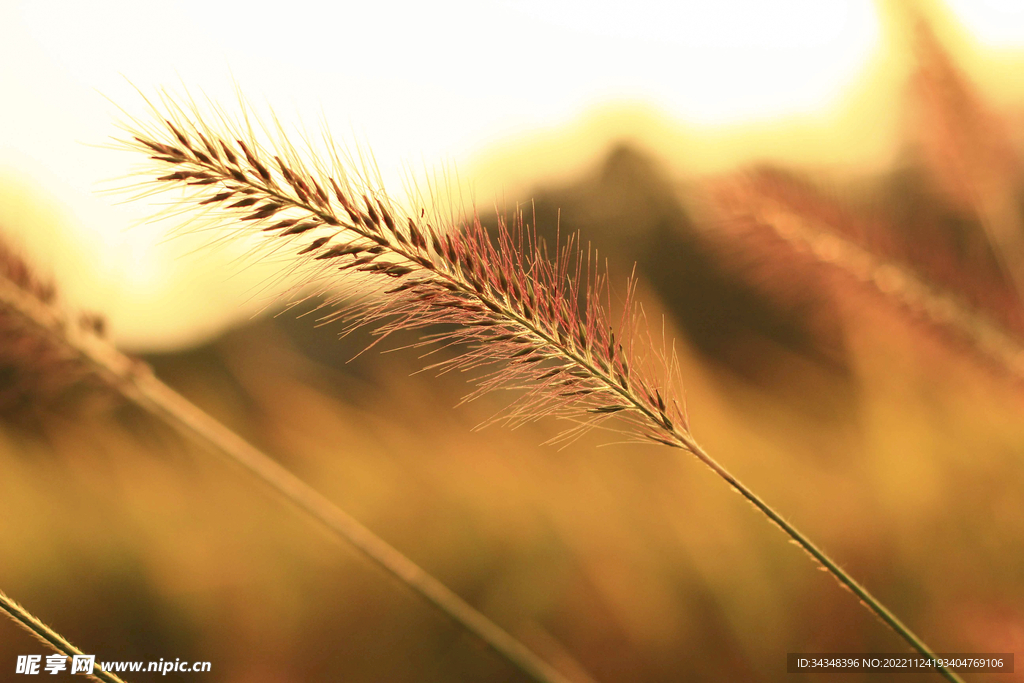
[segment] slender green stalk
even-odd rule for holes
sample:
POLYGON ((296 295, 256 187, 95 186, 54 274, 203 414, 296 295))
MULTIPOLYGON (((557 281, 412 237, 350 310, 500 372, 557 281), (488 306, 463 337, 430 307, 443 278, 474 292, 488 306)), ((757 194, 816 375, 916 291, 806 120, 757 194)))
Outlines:
POLYGON ((518 641, 436 579, 292 473, 192 404, 168 386, 152 377, 147 381, 136 382, 135 386, 149 409, 166 418, 169 423, 179 426, 250 472, 297 507, 308 513, 460 625, 481 640, 532 679, 541 683, 570 683, 567 679, 518 641))
MULTIPOLYGON (((861 600, 864 605, 917 651, 926 657, 935 658, 935 653, 908 627, 900 620, 862 585, 854 579, 822 550, 716 461, 695 442, 691 441, 687 447, 688 450, 752 504, 817 561, 842 585, 849 589, 861 600)), ((958 675, 946 666, 941 665, 936 668, 946 679, 954 683, 965 683, 958 675)))
MULTIPOLYGON (((295 475, 204 412, 158 379, 145 364, 128 357, 90 330, 70 323, 57 308, 40 300, 6 277, 0 276, 0 307, 20 316, 43 334, 72 351, 102 379, 131 401, 240 465, 294 505, 307 513, 473 635, 536 683, 571 683, 565 677, 504 630, 440 582, 295 475)), ((15 617, 20 623, 32 625, 32 631, 46 628, 38 620, 15 617)), ((5 602, 4 607, 13 616, 27 613, 11 611, 18 605, 5 602)), ((67 643, 54 634, 54 642, 67 643)))
MULTIPOLYGON (((69 642, 58 633, 44 623, 19 604, 0 591, 0 608, 7 613, 12 620, 43 643, 57 652, 69 658, 85 654, 69 642)), ((97 664, 89 678, 107 683, 125 683, 122 679, 111 673, 101 670, 97 664)))
MULTIPOLYGON (((852 577, 806 536, 708 454, 696 441, 689 430, 664 424, 663 416, 654 412, 627 389, 610 383, 614 390, 637 411, 653 423, 659 425, 666 435, 672 437, 661 441, 667 445, 685 450, 692 454, 732 487, 817 561, 843 586, 852 591, 865 606, 919 653, 934 659, 936 654, 907 626, 861 584, 852 577)), ((948 667, 940 664, 936 668, 946 679, 954 683, 964 683, 962 679, 948 667)), ((574 357, 574 362, 597 375, 601 373, 586 358, 574 357)), ((525 324, 532 324, 527 321, 519 321, 525 324)))

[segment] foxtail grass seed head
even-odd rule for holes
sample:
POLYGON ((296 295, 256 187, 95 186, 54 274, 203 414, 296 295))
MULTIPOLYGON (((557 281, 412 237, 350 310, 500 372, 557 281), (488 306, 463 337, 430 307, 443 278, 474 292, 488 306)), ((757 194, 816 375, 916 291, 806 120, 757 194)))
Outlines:
POLYGON ((115 395, 95 375, 76 350, 64 342, 67 334, 103 337, 106 325, 102 316, 86 313, 72 316, 58 306, 56 288, 50 283, 36 276, 26 262, 0 240, 0 420, 17 427, 35 430, 45 427, 53 417, 75 413, 87 404, 106 403, 115 395))
POLYGON ((969 354, 1001 377, 1009 378, 1019 384, 1024 382, 1024 345, 1017 330, 1007 324, 1011 317, 997 310, 989 310, 957 290, 930 280, 921 272, 855 239, 852 234, 868 232, 853 219, 847 219, 808 185, 760 172, 727 178, 714 188, 713 211, 722 236, 733 247, 765 231, 772 232, 795 253, 807 254, 818 264, 872 291, 907 316, 909 322, 924 323, 923 328, 937 334, 952 350, 969 354))
POLYGON ((471 371, 478 387, 467 399, 500 389, 515 389, 519 396, 495 420, 514 426, 551 415, 574 422, 558 439, 571 439, 600 424, 641 439, 685 448, 689 435, 685 410, 675 396, 678 368, 673 355, 653 352, 643 315, 633 300, 634 284, 627 284, 621 322, 612 327, 610 291, 605 273, 573 239, 554 248, 552 258, 520 215, 500 223, 492 236, 476 217, 441 226, 428 219, 425 209, 406 213, 387 195, 352 173, 332 149, 330 166, 311 160, 279 133, 272 147, 256 137, 251 127, 234 124, 225 116, 203 117, 195 106, 183 106, 165 98, 163 112, 147 123, 132 121, 121 144, 146 155, 157 172, 149 184, 160 190, 182 191, 211 218, 237 230, 263 235, 279 253, 285 249, 305 271, 307 278, 344 293, 330 298, 327 319, 345 319, 347 331, 370 324, 380 340, 400 330, 430 330, 417 346, 459 350, 429 367, 439 372, 471 371), (338 288, 339 277, 358 275, 364 287, 338 288))

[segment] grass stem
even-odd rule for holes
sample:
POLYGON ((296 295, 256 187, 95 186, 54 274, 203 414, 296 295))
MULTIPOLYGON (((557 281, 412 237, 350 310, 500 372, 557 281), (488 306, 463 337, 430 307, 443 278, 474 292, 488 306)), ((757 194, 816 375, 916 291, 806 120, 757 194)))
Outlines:
MULTIPOLYGON (((128 357, 96 334, 66 321, 58 308, 40 300, 8 278, 0 276, 0 307, 20 316, 54 341, 74 352, 102 379, 134 403, 238 464, 285 498, 288 502, 304 511, 480 640, 536 683, 570 683, 566 678, 508 633, 416 564, 270 457, 250 444, 158 379, 145 364, 128 357)), ((34 632, 40 628, 57 642, 72 647, 6 598, 2 606, 18 621, 34 632)))
MULTIPOLYGON (((58 633, 44 623, 19 604, 0 591, 0 608, 16 623, 44 644, 68 658, 85 654, 69 642, 58 633)), ((98 665, 94 665, 93 672, 89 678, 106 683, 125 683, 122 679, 111 673, 102 670, 98 665)))
MULTIPOLYGON (((853 578, 821 549, 708 454, 701 446, 691 440, 686 448, 695 456, 761 512, 810 555, 842 585, 855 594, 865 606, 919 653, 927 657, 935 659, 937 655, 919 637, 861 584, 853 578)), ((965 683, 958 675, 946 666, 940 665, 935 669, 953 683, 965 683)))

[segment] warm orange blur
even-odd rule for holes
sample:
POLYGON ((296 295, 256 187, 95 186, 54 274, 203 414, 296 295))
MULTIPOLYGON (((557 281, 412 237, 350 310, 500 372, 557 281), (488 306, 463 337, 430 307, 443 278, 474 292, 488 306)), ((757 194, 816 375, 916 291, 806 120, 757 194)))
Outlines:
MULTIPOLYGON (((683 3, 673 19, 693 22, 680 35, 715 56, 734 48, 733 61, 660 62, 639 80, 659 96, 601 88, 602 74, 574 62, 574 45, 659 43, 659 55, 671 54, 673 31, 653 4, 622 18, 611 10, 509 2, 522 23, 496 28, 466 3, 465 54, 457 41, 435 40, 439 63, 409 64, 407 80, 376 83, 372 98, 352 96, 353 82, 402 70, 401 39, 422 50, 416 23, 434 28, 446 18, 416 7, 384 28, 366 5, 316 19, 301 6, 259 17, 213 4, 109 17, 110 42, 149 58, 181 37, 184 86, 218 66, 193 51, 215 39, 258 107, 264 94, 287 121, 291 105, 314 131, 319 101, 330 118, 352 106, 355 135, 375 152, 385 183, 402 179, 402 164, 434 170, 453 160, 462 185, 445 190, 474 204, 485 221, 520 203, 546 238, 577 231, 607 259, 616 285, 635 268, 645 315, 677 343, 693 432, 704 447, 825 548, 939 652, 1024 652, 1024 354, 1024 291, 1019 290, 1023 222, 1024 20, 1014 3, 949 1, 953 11, 925 2, 924 24, 899 2, 793 3, 819 35, 801 38, 790 16, 737 0, 735 31, 705 3, 683 3), (566 39, 523 65, 551 60, 552 80, 523 81, 487 72, 484 47, 512 52, 528 32, 566 39), (430 107, 431 74, 463 67, 450 108, 430 107), (743 60, 759 59, 758 77, 787 65, 774 90, 743 71, 743 60), (407 111, 373 109, 403 88, 412 89, 407 111), (290 39, 252 53, 272 20, 290 39), (793 67, 816 49, 822 57, 813 78, 793 67), (329 37, 345 63, 328 63, 320 51, 329 37), (574 73, 582 84, 563 98, 556 93, 574 73), (167 23, 140 38, 141 25, 156 18, 167 23), (487 109, 525 98, 502 117, 487 109), (688 68, 702 75, 667 83, 688 68)), ((115 82, 112 52, 73 63, 74 24, 103 23, 69 7, 67 16, 24 4, 0 13, 25 30, 21 46, 36 58, 60 38, 47 63, 0 66, 23 102, 55 106, 45 117, 0 112, 0 226, 40 269, 52 271, 68 303, 108 314, 118 340, 143 352, 160 377, 327 495, 577 681, 787 681, 786 652, 898 652, 907 648, 757 512, 691 457, 659 446, 618 445, 616 434, 593 434, 560 450, 542 446, 562 425, 475 429, 504 405, 500 395, 456 406, 469 389, 461 376, 433 377, 413 350, 359 354, 371 338, 364 330, 339 340, 337 326, 316 327, 314 317, 253 315, 280 300, 267 288, 280 264, 253 264, 237 244, 210 251, 204 233, 164 239, 176 221, 127 227, 154 208, 120 195, 90 195, 92 182, 126 173, 133 160, 112 151, 71 145, 111 134, 107 113, 83 104, 73 126, 56 104, 86 102, 82 84, 98 85, 133 113, 139 97, 115 82), (41 92, 47 74, 67 92, 41 92), (36 126, 58 127, 49 140, 36 126)), ((136 409, 105 405, 0 427, 0 586, 85 650, 107 659, 209 659, 213 670, 194 681, 511 681, 515 672, 406 590, 231 466, 136 409)), ((15 655, 48 652, 0 618, 0 680, 12 678, 15 655)), ((174 87, 171 54, 151 63, 139 57, 140 88, 174 87)), ((843 681, 932 681, 937 676, 844 674, 843 681)), ((1024 681, 1019 660, 1016 675, 969 675, 969 681, 1024 681)), ((206 91, 230 110, 233 95, 226 86, 206 91)), ((609 58, 609 83, 628 81, 609 58)), ((393 349, 416 340, 399 334, 393 349)))
MULTIPOLYGON (((877 171, 898 153, 900 100, 911 65, 899 17, 890 16, 899 3, 805 1, 778 6, 738 0, 716 4, 642 5, 624 16, 611 4, 580 13, 548 3, 525 2, 474 9, 453 2, 423 16, 409 9, 408 23, 380 24, 379 8, 341 9, 334 25, 327 16, 299 50, 275 50, 271 62, 259 43, 281 44, 274 31, 289 29, 269 16, 237 16, 225 6, 209 2, 173 17, 92 5, 89 10, 17 2, 3 10, 13 35, 5 46, 4 89, 14 106, 0 113, 0 176, 18 197, 0 202, 0 223, 59 279, 72 302, 106 311, 117 339, 136 349, 170 348, 208 338, 227 325, 243 322, 274 299, 261 290, 274 269, 253 266, 231 247, 213 254, 192 237, 166 239, 181 221, 145 222, 161 207, 98 191, 131 184, 132 158, 98 147, 115 134, 114 119, 146 114, 140 93, 153 98, 161 88, 184 90, 232 109, 237 86, 256 104, 272 103, 287 126, 303 126, 314 135, 324 117, 342 144, 356 143, 372 151, 390 192, 400 195, 407 173, 418 179, 453 165, 463 186, 460 195, 484 208, 528 195, 538 182, 563 182, 596 163, 609 145, 625 139, 654 152, 676 175, 693 175, 759 159, 848 172, 877 171), (340 63, 317 32, 352 24, 340 63), (468 40, 465 50, 482 47, 457 70, 448 43, 468 40), (212 27, 240 23, 238 32, 217 32, 212 27), (364 66, 355 57, 380 53, 364 66), (454 24, 448 15, 466 17, 466 25, 454 24), (70 238, 50 240, 54 230, 70 238)), ((957 5, 974 35, 957 26, 948 10, 934 9, 935 23, 948 46, 1001 106, 1022 101, 1018 53, 1008 49, 1016 16, 1004 17, 994 1, 957 5)))

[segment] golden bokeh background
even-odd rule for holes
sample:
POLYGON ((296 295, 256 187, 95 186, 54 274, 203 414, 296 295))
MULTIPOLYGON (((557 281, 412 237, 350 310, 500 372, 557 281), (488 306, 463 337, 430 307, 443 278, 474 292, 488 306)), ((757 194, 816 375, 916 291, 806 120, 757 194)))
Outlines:
MULTIPOLYGON (((894 235, 867 242, 982 305, 1013 334, 1024 336, 1024 313, 993 258, 980 206, 998 191, 1015 212, 1024 207, 1024 183, 1016 166, 963 152, 990 143, 1016 160, 1024 143, 1024 7, 1008 0, 905 3, 862 0, 597 3, 512 1, 484 3, 6 3, 0 6, 0 222, 4 238, 56 284, 66 305, 103 313, 116 343, 150 361, 157 375, 286 465, 577 681, 783 681, 788 651, 898 652, 906 646, 726 486, 689 457, 657 447, 611 445, 597 433, 560 450, 540 445, 560 430, 557 424, 475 430, 503 405, 499 395, 454 408, 467 389, 461 377, 431 377, 413 352, 357 355, 369 338, 274 312, 282 298, 267 288, 281 264, 253 261, 241 246, 203 247, 209 235, 176 231, 182 219, 145 220, 163 207, 110 189, 132 183, 134 158, 107 148, 117 120, 146 114, 143 96, 184 91, 231 108, 239 91, 259 109, 268 104, 287 125, 315 131, 324 119, 341 145, 370 151, 386 187, 448 179, 445 190, 493 221, 494 207, 529 205, 542 234, 577 230, 607 256, 620 283, 636 261, 645 310, 677 339, 692 427, 704 446, 835 557, 940 652, 1024 652, 1024 406, 1020 383, 955 338, 770 239, 747 241, 724 229, 714 189, 756 168, 776 186, 826 197, 857 225, 891 224, 894 235), (920 97, 921 76, 945 58, 954 65, 972 99, 920 97), (961 197, 957 183, 979 169, 1002 181, 961 197), (933 53, 917 43, 917 10, 937 37, 933 53), (945 138, 927 122, 953 120, 945 138)), ((0 587, 100 660, 209 659, 213 672, 180 677, 205 681, 514 681, 514 671, 386 576, 240 472, 133 409, 104 402, 0 429, 0 587)), ((15 656, 44 650, 10 623, 0 622, 0 680, 14 679, 15 656)), ((934 680, 936 676, 844 674, 845 681, 934 680)), ((970 681, 1024 680, 1018 673, 967 675, 970 681)))

